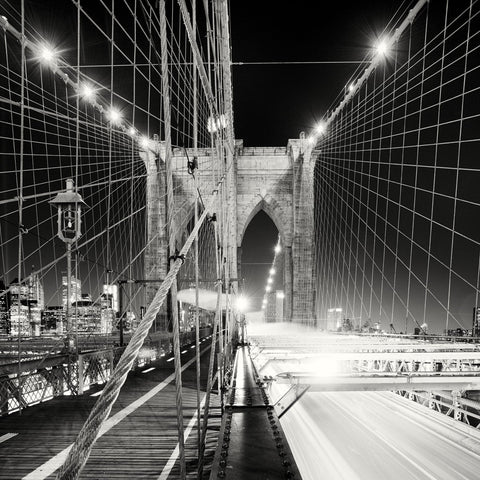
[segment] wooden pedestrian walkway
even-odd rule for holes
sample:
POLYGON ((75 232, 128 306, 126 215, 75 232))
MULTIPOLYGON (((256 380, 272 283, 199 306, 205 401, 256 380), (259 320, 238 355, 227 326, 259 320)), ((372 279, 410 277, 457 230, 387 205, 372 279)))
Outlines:
MULTIPOLYGON (((91 480, 134 479, 179 479, 179 467, 175 452, 177 437, 175 386, 173 375, 173 362, 167 357, 142 369, 130 373, 110 416, 103 428, 80 478, 91 480)), ((61 397, 0 419, 0 479, 11 480, 39 480, 55 478, 55 471, 61 464, 66 455, 66 450, 74 440, 96 400, 95 394, 101 390, 102 386, 97 386, 80 397, 61 397)), ((189 478, 197 478, 196 379, 194 356, 195 349, 184 347, 188 349, 182 356, 183 374, 184 428, 186 440, 186 450, 187 470, 189 478)), ((215 390, 211 397, 211 406, 206 448, 204 477, 208 479, 221 421, 220 400, 215 390)), ((204 348, 201 365, 201 399, 204 398, 210 348, 204 348)))

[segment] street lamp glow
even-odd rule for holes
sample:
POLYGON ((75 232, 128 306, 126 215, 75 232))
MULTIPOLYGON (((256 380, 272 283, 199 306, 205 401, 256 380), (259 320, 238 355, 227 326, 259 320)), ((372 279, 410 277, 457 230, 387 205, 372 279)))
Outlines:
POLYGON ((273 278, 271 277, 269 277, 267 281, 268 284, 272 284, 273 282, 273 278))
POLYGON ((136 136, 137 132, 137 130, 133 127, 129 127, 128 132, 129 135, 133 137, 136 136))
POLYGON ((284 292, 282 291, 277 291, 276 296, 277 299, 284 299, 285 297, 284 292))
POLYGON ((236 300, 236 306, 237 310, 241 313, 245 312, 248 308, 249 306, 249 301, 246 297, 242 296, 238 296, 236 300))
POLYGON ((89 100, 93 99, 95 95, 95 91, 91 86, 87 84, 83 84, 80 91, 81 95, 86 99, 89 100))
POLYGON ((386 56, 388 53, 388 45, 386 41, 387 40, 382 40, 378 42, 376 47, 376 51, 379 56, 386 56))
POLYGON ((275 268, 271 268, 269 271, 270 276, 271 275, 275 275, 276 271, 275 268))
POLYGON ((326 126, 324 122, 320 122, 317 126, 316 129, 316 133, 320 135, 324 134, 326 130, 326 126))
POLYGON ((56 57, 56 53, 54 49, 51 47, 47 45, 43 45, 40 49, 39 54, 40 52, 39 58, 42 62, 47 64, 51 64, 55 61, 56 57))
POLYGON ((281 246, 278 244, 277 244, 274 249, 275 254, 276 253, 280 253, 281 251, 281 246))
POLYGON ((349 92, 352 92, 354 90, 355 86, 356 85, 352 82, 349 86, 348 88, 349 92))
POLYGON ((113 107, 109 110, 109 111, 107 115, 108 120, 113 124, 118 124, 121 122, 121 118, 122 118, 121 114, 118 110, 113 107))
POLYGON ((265 288, 265 290, 267 293, 271 291, 271 286, 269 285, 268 284, 265 288))
POLYGON ((312 135, 313 136, 309 136, 307 139, 308 144, 313 146, 314 145, 316 144, 316 138, 312 135))
POLYGON ((139 144, 142 149, 147 150, 149 147, 150 143, 150 139, 146 136, 142 136, 139 141, 139 144))

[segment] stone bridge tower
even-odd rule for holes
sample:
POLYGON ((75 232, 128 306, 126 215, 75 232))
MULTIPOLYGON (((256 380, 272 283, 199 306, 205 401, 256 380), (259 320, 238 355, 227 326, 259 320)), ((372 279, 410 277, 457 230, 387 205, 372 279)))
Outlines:
POLYGON ((314 302, 315 297, 314 258, 314 234, 313 173, 316 157, 303 134, 300 139, 291 139, 286 147, 266 147, 244 148, 241 141, 237 142, 236 182, 237 186, 237 232, 238 258, 241 259, 241 247, 244 234, 250 222, 259 210, 263 210, 272 220, 278 229, 283 250, 284 268, 284 320, 315 325, 314 302))
MULTIPOLYGON (((250 222, 261 209, 270 217, 278 229, 283 249, 284 269, 284 320, 312 325, 316 324, 314 311, 315 286, 313 174, 317 153, 313 151, 302 134, 300 139, 291 139, 286 147, 263 147, 245 148, 242 140, 236 140, 235 170, 236 196, 234 200, 236 207, 236 239, 238 266, 241 262, 242 243, 245 232, 250 222)), ((168 239, 161 231, 166 222, 164 169, 161 160, 151 155, 148 162, 144 159, 147 169, 147 215, 148 239, 156 238, 148 246, 145 256, 145 278, 163 277, 166 273, 168 249, 168 239)), ((174 180, 176 217, 182 225, 176 225, 177 241, 180 246, 189 222, 193 216, 195 197, 195 189, 190 177, 185 169, 186 157, 183 149, 174 149, 172 157, 174 180)), ((209 165, 210 149, 197 149, 199 165, 209 165)), ((157 285, 153 284, 147 300, 151 300, 157 285)), ((188 157, 193 158, 193 150, 187 149, 188 157)))

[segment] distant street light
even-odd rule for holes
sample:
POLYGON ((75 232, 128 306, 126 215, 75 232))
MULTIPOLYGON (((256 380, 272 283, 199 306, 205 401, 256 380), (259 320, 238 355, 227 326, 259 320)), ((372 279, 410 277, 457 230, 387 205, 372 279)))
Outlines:
POLYGON ((239 311, 237 312, 244 313, 249 307, 250 303, 248 299, 244 296, 240 295, 242 296, 237 297, 236 302, 236 309, 239 311))
POLYGON ((280 244, 277 244, 274 249, 275 254, 276 253, 280 253, 281 252, 281 248, 280 244))

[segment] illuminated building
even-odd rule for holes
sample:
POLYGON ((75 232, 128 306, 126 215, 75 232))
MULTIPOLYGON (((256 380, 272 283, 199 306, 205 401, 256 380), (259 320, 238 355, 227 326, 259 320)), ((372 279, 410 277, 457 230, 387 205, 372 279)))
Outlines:
MULTIPOLYGON (((0 296, 0 334, 8 334, 10 331, 9 308, 9 294, 4 294, 6 295, 0 296)), ((0 294, 5 292, 6 288, 4 282, 0 280, 0 294)))
POLYGON ((63 306, 48 306, 42 311, 41 322, 41 334, 56 334, 61 335, 63 334, 64 316, 64 310, 63 306))
POLYGON ((329 308, 327 311, 327 331, 331 331, 334 332, 339 330, 342 328, 343 320, 343 308, 329 308))
MULTIPOLYGON (((73 303, 81 300, 81 280, 78 279, 72 276, 70 284, 70 304, 72 305, 73 303)), ((67 276, 62 276, 62 304, 65 309, 67 305, 67 288, 68 284, 67 280, 67 276)))
POLYGON ((111 308, 116 312, 120 311, 119 310, 119 305, 118 286, 116 285, 112 285, 104 284, 103 287, 103 294, 111 298, 111 304, 110 308, 111 308))
POLYGON ((16 336, 20 335, 23 336, 27 336, 31 335, 31 331, 29 317, 29 307, 28 303, 29 295, 29 287, 25 284, 18 284, 18 279, 15 279, 10 285, 10 305, 9 309, 10 325, 10 334, 16 336))
POLYGON ((72 303, 72 308, 71 312, 72 318, 72 324, 75 332, 79 334, 92 333, 100 333, 101 323, 101 306, 91 301, 90 295, 84 295, 81 300, 72 303))

